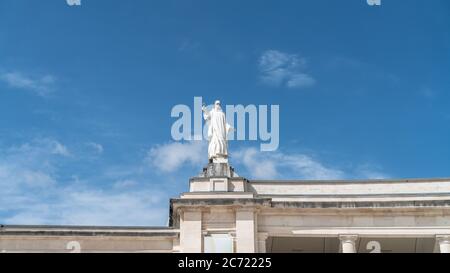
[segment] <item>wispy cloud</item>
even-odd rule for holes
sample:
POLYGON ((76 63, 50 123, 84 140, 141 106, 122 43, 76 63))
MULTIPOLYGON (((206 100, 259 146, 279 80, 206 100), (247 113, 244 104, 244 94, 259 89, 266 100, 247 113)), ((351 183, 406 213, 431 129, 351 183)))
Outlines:
POLYGON ((250 176, 249 179, 295 179, 318 180, 341 179, 353 179, 357 178, 364 179, 375 179, 388 178, 389 176, 383 173, 379 168, 375 168, 371 165, 367 164, 359 165, 355 168, 351 169, 345 169, 323 163, 318 159, 306 154, 296 153, 268 152, 262 152, 254 148, 246 148, 233 152, 233 158, 238 165, 244 167, 250 176))
POLYGON ((295 54, 290 54, 275 50, 266 50, 261 56, 259 60, 259 68, 261 75, 261 80, 265 83, 272 86, 292 88, 303 88, 312 86, 317 82, 312 76, 305 72, 307 62, 305 58, 302 58, 295 54))
POLYGON ((19 89, 27 90, 32 92, 40 96, 44 97, 48 95, 54 91, 54 87, 56 80, 54 76, 49 74, 45 75, 37 76, 30 76, 20 72, 14 71, 16 72, 9 72, 0 74, 0 80, 6 83, 9 87, 19 89))
MULTIPOLYGON (((383 172, 382 168, 373 164, 364 163, 349 167, 344 167, 325 163, 321 160, 311 155, 303 153, 263 152, 253 147, 246 147, 230 151, 230 162, 235 168, 238 173, 245 173, 249 179, 297 179, 318 180, 341 179, 380 179, 389 178, 389 175, 383 172)), ((207 163, 207 142, 192 141, 183 143, 175 142, 156 146, 148 152, 145 161, 152 168, 165 173, 173 173, 178 171, 184 167, 190 167, 195 168, 195 171, 199 171, 203 165, 207 163)))
MULTIPOLYGON (((31 194, 36 190, 57 185, 56 164, 60 159, 67 156, 67 148, 56 140, 46 138, 44 139, 37 139, 21 145, 9 147, 0 151, 0 200, 4 201, 12 196, 7 194, 15 195, 23 197, 27 194, 31 194)), ((9 207, 9 203, 0 207, 9 207)))
POLYGON ((95 153, 99 155, 103 153, 104 150, 103 145, 99 144, 100 143, 91 142, 87 142, 86 145, 87 146, 92 149, 95 153))
POLYGON ((63 143, 51 138, 33 140, 24 144, 0 149, 0 223, 9 224, 70 224, 93 225, 161 225, 166 223, 168 212, 166 207, 168 196, 162 191, 154 188, 152 184, 142 184, 138 187, 133 187, 138 183, 130 179, 118 180, 109 179, 113 182, 109 187, 99 186, 95 177, 86 177, 81 179, 77 176, 68 177, 67 171, 62 164, 61 159, 70 160, 82 160, 68 156, 68 149, 63 143))
POLYGON ((115 188, 120 189, 133 187, 139 184, 135 181, 130 179, 123 179, 125 180, 120 180, 115 182, 113 186, 115 188))
POLYGON ((2 156, 3 162, 7 163, 11 163, 18 164, 24 166, 39 166, 42 168, 46 166, 51 168, 51 164, 47 163, 52 160, 58 161, 62 157, 67 157, 71 156, 69 149, 63 144, 57 140, 52 138, 36 138, 28 142, 18 145, 11 146, 5 149, 2 156))
MULTIPOLYGON (((0 223, 13 224, 70 224, 93 225, 162 225, 166 222, 168 214, 167 203, 170 194, 153 182, 148 184, 149 178, 145 173, 160 171, 166 176, 165 181, 170 180, 171 175, 165 174, 176 172, 187 166, 198 171, 207 161, 207 142, 170 143, 156 146, 149 150, 144 161, 147 165, 127 166, 121 166, 100 169, 101 174, 88 175, 69 174, 63 163, 79 162, 83 160, 79 155, 72 156, 66 144, 52 138, 39 138, 23 144, 0 149, 0 223)), ((326 164, 320 160, 307 154, 274 152, 261 152, 255 148, 249 147, 231 151, 231 163, 239 173, 244 173, 250 179, 323 179, 372 178, 387 178, 381 169, 368 164, 358 166, 352 170, 347 170, 326 164)))
POLYGON ((196 41, 194 41, 190 39, 184 39, 181 43, 178 49, 181 52, 192 51, 197 49, 200 47, 200 43, 196 41))
POLYGON ((356 176, 361 178, 378 179, 385 179, 389 178, 389 175, 383 172, 380 166, 379 166, 372 164, 366 163, 358 166, 355 170, 355 174, 356 176))
POLYGON ((286 176, 294 176, 290 178, 303 179, 340 179, 344 177, 344 173, 340 170, 325 166, 320 162, 307 155, 301 154, 286 154, 279 152, 261 152, 254 148, 247 148, 233 154, 238 163, 244 166, 252 177, 258 179, 263 179, 286 178, 286 176))
POLYGON ((62 144, 56 141, 54 141, 50 143, 52 146, 52 153, 55 154, 65 156, 70 156, 70 154, 68 148, 62 144))
POLYGON ((150 165, 160 171, 165 172, 171 172, 175 171, 181 167, 186 164, 194 166, 200 166, 208 161, 204 158, 206 158, 207 152, 206 142, 196 141, 183 143, 175 142, 162 145, 155 146, 148 152, 146 160, 150 165))
POLYGON ((81 189, 74 187, 64 187, 60 188, 54 187, 47 190, 46 199, 41 198, 37 195, 24 194, 26 199, 16 200, 6 199, 16 205, 12 210, 16 212, 8 217, 1 219, 2 223, 19 224, 55 224, 78 225, 133 225, 140 226, 165 223, 164 222, 168 215, 165 207, 157 206, 165 196, 157 191, 142 190, 136 191, 125 191, 122 189, 118 191, 103 191, 92 189, 81 189))
POLYGON ((0 166, 0 177, 2 188, 3 193, 12 191, 17 187, 23 186, 30 189, 41 188, 51 186, 56 184, 56 182, 52 175, 48 171, 38 170, 33 169, 15 165, 16 164, 8 164, 2 163, 0 166), (8 185, 5 184, 8 183, 8 185))
POLYGON ((423 86, 425 87, 420 88, 419 93, 420 95, 428 100, 434 100, 438 96, 438 92, 435 90, 429 87, 423 86))

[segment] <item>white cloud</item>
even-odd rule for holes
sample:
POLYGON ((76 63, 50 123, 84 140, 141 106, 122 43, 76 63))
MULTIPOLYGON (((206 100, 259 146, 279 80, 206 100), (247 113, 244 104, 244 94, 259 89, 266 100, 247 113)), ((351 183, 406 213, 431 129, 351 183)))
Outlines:
POLYGON ((70 156, 70 154, 67 148, 67 147, 56 141, 53 141, 51 144, 53 147, 52 153, 57 155, 66 156, 70 156))
POLYGON ((304 87, 311 86, 315 84, 315 79, 310 76, 310 75, 302 73, 297 73, 299 74, 292 75, 292 77, 286 81, 286 86, 290 88, 304 87))
POLYGON ((340 179, 344 177, 344 173, 340 170, 324 166, 323 164, 307 155, 299 154, 286 154, 279 152, 262 152, 254 148, 247 148, 235 153, 233 157, 234 158, 247 169, 252 178, 259 179, 264 179, 287 178, 287 176, 293 176, 289 178, 302 179, 340 179))
POLYGON ((428 87, 423 87, 419 90, 419 94, 423 97, 429 100, 433 100, 437 97, 438 93, 437 91, 428 87))
POLYGON ((62 144, 56 140, 49 138, 41 138, 19 145, 0 150, 0 189, 1 187, 0 195, 6 192, 15 193, 49 187, 56 185, 56 163, 61 161, 60 157, 67 157, 69 154, 68 149, 62 144))
POLYGON ((58 141, 54 139, 50 138, 35 138, 31 142, 25 143, 19 146, 14 146, 9 148, 8 152, 10 156, 14 156, 14 154, 28 154, 30 159, 37 159, 40 157, 44 157, 50 155, 57 155, 66 157, 71 155, 67 147, 58 141))
MULTIPOLYGON (((63 144, 54 139, 45 138, 34 140, 24 144, 0 150, 0 223, 11 224, 56 224, 101 225, 165 225, 168 215, 167 202, 169 198, 168 194, 152 183, 143 183, 148 178, 141 176, 140 169, 121 166, 111 168, 95 177, 80 177, 66 173, 60 169, 61 159, 76 160, 72 157, 67 157, 68 151, 63 144), (99 177, 106 178, 106 183, 96 183, 99 177), (66 178, 60 174, 65 173, 66 178)), ((303 154, 287 154, 280 152, 261 152, 253 147, 232 152, 231 162, 238 172, 248 170, 249 179, 342 179, 351 178, 356 174, 360 178, 386 178, 380 169, 368 164, 362 165, 348 172, 321 162, 313 157, 303 154)), ((165 172, 173 172, 186 165, 192 166, 198 170, 207 160, 207 142, 188 142, 186 143, 172 143, 156 146, 148 152, 146 160, 158 170, 165 172)))
MULTIPOLYGON (((230 161, 238 173, 247 173, 249 179, 294 179, 317 180, 352 179, 377 179, 390 178, 378 167, 376 167, 372 164, 359 164, 354 167, 340 167, 328 164, 310 155, 301 153, 263 152, 255 148, 251 147, 232 151, 230 161)), ((207 161, 207 142, 202 142, 194 141, 183 143, 176 142, 157 146, 151 149, 147 155, 146 161, 152 167, 165 173, 178 171, 182 166, 190 166, 199 170, 207 161)))
POLYGON ((161 145, 159 145, 151 149, 150 150, 147 155, 146 161, 152 166, 163 172, 171 172, 175 171, 181 167, 186 164, 192 165, 199 166, 207 162, 206 156, 207 152, 206 142, 198 141, 194 141, 190 142, 182 143, 177 142, 161 145))
POLYGON ((120 180, 115 182, 113 186, 115 188, 119 189, 124 188, 128 188, 136 186, 138 183, 136 181, 129 179, 123 179, 125 180, 120 180))
POLYGON ((14 88, 27 90, 31 91, 40 96, 46 96, 50 94, 54 89, 54 85, 56 81, 55 77, 51 75, 46 75, 34 77, 27 76, 20 72, 10 72, 6 73, 0 74, 0 80, 6 82, 10 87, 14 88))
POLYGON ((250 178, 264 178, 269 179, 274 178, 278 176, 277 162, 271 158, 265 157, 261 152, 254 148, 248 148, 235 153, 232 158, 237 160, 237 162, 241 164, 245 167, 252 177, 250 178))
POLYGON ((294 54, 290 54, 275 50, 266 50, 261 56, 259 60, 259 69, 261 73, 261 80, 268 85, 277 86, 282 86, 290 88, 302 88, 309 87, 315 84, 316 80, 310 75, 304 72, 306 65, 306 60, 294 54))
POLYGON ((157 204, 168 200, 163 200, 165 195, 157 191, 146 190, 132 191, 107 192, 97 191, 80 191, 76 190, 68 190, 68 200, 64 201, 62 206, 66 209, 63 218, 67 222, 74 224, 78 223, 83 224, 97 223, 101 225, 105 224, 110 225, 122 225, 125 223, 135 225, 148 225, 162 220, 168 216, 168 212, 165 207, 158 207, 157 204))
MULTIPOLYGON (((0 149, 0 223, 5 224, 66 224, 97 225, 165 225, 168 216, 167 203, 168 197, 166 193, 154 188, 154 184, 146 184, 142 183, 140 187, 132 187, 138 182, 127 178, 117 182, 106 188, 98 185, 97 180, 98 176, 79 179, 77 175, 70 176, 65 169, 61 169, 61 157, 65 158, 68 152, 64 145, 50 137, 43 139, 36 139, 21 145, 0 149)), ((80 160, 74 158, 68 156, 67 160, 80 160)))
POLYGON ((382 172, 381 168, 378 166, 371 164, 366 163, 358 166, 355 171, 355 174, 359 177, 371 179, 387 179, 390 177, 386 173, 382 172))
POLYGON ((8 191, 15 190, 19 187, 34 188, 43 188, 54 185, 56 183, 52 175, 45 171, 32 169, 33 168, 24 168, 21 166, 17 166, 13 164, 7 164, 3 162, 0 166, 0 183, 3 191, 8 191))
POLYGON ((293 155, 284 155, 279 159, 286 162, 286 166, 292 169, 297 171, 301 176, 307 179, 340 179, 344 178, 344 172, 338 169, 324 166, 324 164, 318 161, 307 155, 301 154, 297 154, 293 155))
POLYGON ((1 220, 2 223, 13 224, 53 224, 76 225, 133 225, 140 226, 158 224, 162 225, 168 216, 168 210, 164 207, 158 206, 166 197, 162 192, 146 190, 134 191, 103 191, 91 189, 79 189, 75 187, 65 187, 59 188, 55 187, 50 189, 49 199, 45 200, 36 195, 30 197, 30 200, 20 200, 19 204, 14 208, 10 208, 19 212, 1 220))
POLYGON ((296 153, 290 154, 279 152, 262 152, 254 148, 246 148, 233 153, 233 158, 235 162, 245 168, 250 176, 249 179, 294 179, 317 180, 352 179, 387 179, 389 176, 381 171, 380 168, 376 168, 372 165, 368 164, 362 164, 352 169, 345 169, 327 165, 309 155, 296 153))
POLYGON ((96 153, 100 155, 101 154, 103 153, 104 149, 102 145, 94 142, 89 142, 85 144, 87 145, 87 146, 93 149, 96 153))

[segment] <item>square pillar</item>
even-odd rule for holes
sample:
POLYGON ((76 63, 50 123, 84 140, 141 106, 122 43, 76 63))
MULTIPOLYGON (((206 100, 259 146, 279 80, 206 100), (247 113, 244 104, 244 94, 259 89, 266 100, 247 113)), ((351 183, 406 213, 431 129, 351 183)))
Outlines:
POLYGON ((266 244, 268 237, 268 233, 258 233, 258 253, 266 253, 267 251, 267 244, 266 244))
POLYGON ((256 214, 254 210, 246 210, 240 209, 236 211, 236 253, 257 253, 256 224, 256 214))
POLYGON ((340 235, 339 238, 341 245, 341 249, 342 253, 356 253, 356 246, 355 248, 356 241, 358 238, 358 236, 356 235, 340 235))
POLYGON ((198 211, 185 211, 181 213, 180 230, 180 251, 186 253, 201 253, 203 248, 202 224, 202 213, 199 209, 198 211))

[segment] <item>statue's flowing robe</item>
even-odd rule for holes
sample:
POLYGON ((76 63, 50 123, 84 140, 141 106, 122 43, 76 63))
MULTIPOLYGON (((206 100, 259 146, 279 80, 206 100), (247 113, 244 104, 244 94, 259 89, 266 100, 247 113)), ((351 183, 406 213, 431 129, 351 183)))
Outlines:
POLYGON ((227 135, 228 131, 230 130, 230 126, 226 122, 226 118, 224 113, 220 110, 214 109, 208 113, 205 113, 204 117, 208 122, 208 138, 209 142, 208 151, 208 155, 209 159, 218 158, 220 157, 225 158, 228 156, 227 135))

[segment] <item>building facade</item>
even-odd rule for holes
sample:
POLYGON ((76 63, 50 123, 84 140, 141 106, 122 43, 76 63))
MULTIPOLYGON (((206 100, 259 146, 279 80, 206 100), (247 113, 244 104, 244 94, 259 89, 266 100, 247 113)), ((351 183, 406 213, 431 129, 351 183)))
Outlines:
POLYGON ((342 252, 347 253, 389 253, 398 252, 421 253, 450 253, 450 179, 371 180, 329 181, 272 181, 248 180, 239 176, 226 164, 210 163, 199 176, 190 179, 190 191, 170 200, 169 225, 165 227, 12 226, 0 226, 0 252, 210 252, 260 253, 273 252, 326 253, 342 252))

